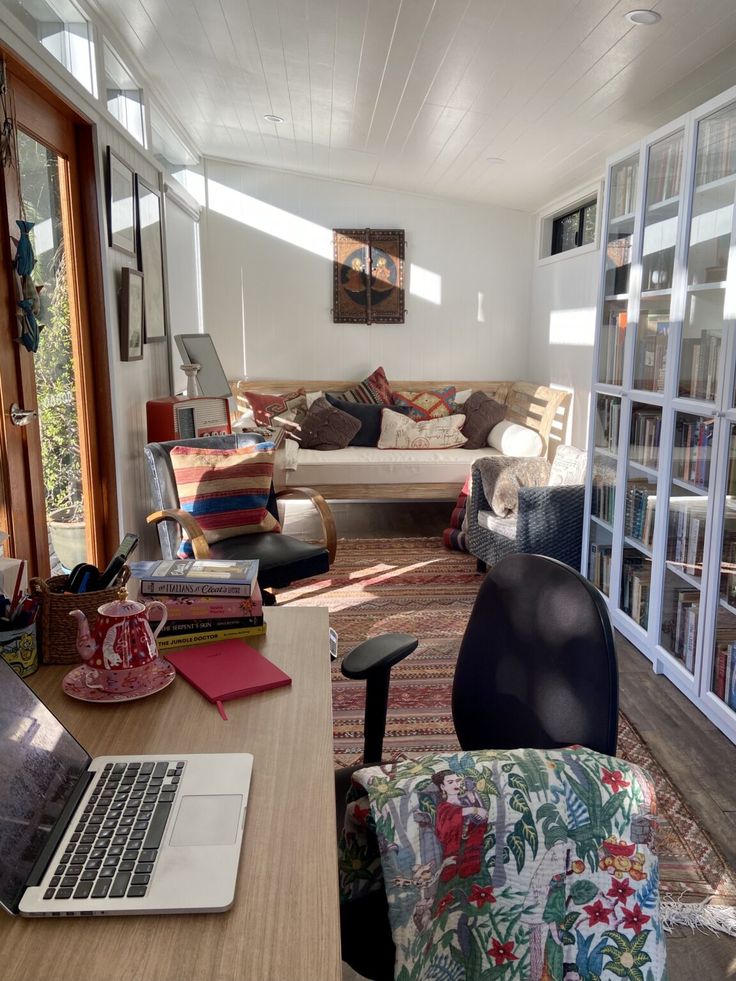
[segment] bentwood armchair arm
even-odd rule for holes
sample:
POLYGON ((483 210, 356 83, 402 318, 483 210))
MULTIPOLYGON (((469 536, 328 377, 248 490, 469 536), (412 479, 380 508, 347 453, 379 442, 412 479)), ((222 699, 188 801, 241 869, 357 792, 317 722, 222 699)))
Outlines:
POLYGON ((289 487, 276 492, 276 500, 291 496, 300 496, 309 499, 321 518, 323 532, 322 541, 328 552, 330 564, 335 561, 337 543, 336 528, 333 514, 327 502, 320 493, 308 487, 289 487))

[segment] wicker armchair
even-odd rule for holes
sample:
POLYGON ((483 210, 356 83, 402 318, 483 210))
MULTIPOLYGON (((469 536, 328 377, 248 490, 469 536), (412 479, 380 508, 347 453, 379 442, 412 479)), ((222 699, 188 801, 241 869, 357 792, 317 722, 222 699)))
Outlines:
POLYGON ((472 469, 471 492, 469 500, 467 533, 469 550, 478 560, 479 572, 493 565, 506 555, 518 552, 539 554, 558 559, 579 570, 581 557, 584 502, 584 486, 580 484, 555 486, 520 487, 517 515, 509 517, 499 517, 493 514, 485 495, 479 470, 474 463, 472 469))

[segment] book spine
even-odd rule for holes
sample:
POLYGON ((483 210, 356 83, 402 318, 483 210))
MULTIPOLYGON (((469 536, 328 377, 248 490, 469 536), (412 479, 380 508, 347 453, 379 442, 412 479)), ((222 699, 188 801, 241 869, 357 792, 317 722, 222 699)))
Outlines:
POLYGON ((158 637, 162 637, 241 628, 258 627, 264 623, 262 616, 252 616, 250 617, 243 617, 214 619, 178 620, 170 622, 166 622, 159 632, 158 637))
POLYGON ((159 652, 176 649, 181 647, 196 646, 224 640, 239 639, 266 634, 266 623, 258 626, 199 632, 180 635, 172 635, 164 637, 159 636, 156 641, 159 652))
POLYGON ((141 579, 139 586, 139 591, 141 595, 152 597, 161 596, 208 596, 221 598, 226 597, 250 597, 252 583, 227 583, 202 581, 198 582, 187 582, 168 580, 141 579))

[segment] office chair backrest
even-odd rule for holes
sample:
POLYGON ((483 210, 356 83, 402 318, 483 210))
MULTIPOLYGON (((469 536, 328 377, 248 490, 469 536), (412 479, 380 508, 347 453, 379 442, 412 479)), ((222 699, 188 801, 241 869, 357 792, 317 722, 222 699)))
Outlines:
MULTIPOLYGON (((194 438, 148 443, 144 450, 147 463, 147 469, 152 498, 152 511, 180 507, 177 488, 170 456, 171 449, 176 446, 191 446, 208 449, 232 449, 264 442, 264 437, 256 433, 239 433, 230 435, 194 438)), ((162 557, 166 559, 175 559, 182 537, 179 525, 172 521, 163 521, 157 525, 162 557)), ((273 485, 267 506, 269 511, 278 519, 278 510, 273 485)))
POLYGON ((615 754, 618 710, 618 674, 614 641, 607 608, 599 593, 580 574, 559 561, 538 555, 516 554, 504 558, 490 570, 480 589, 462 641, 453 684, 452 711, 457 736, 463 749, 552 748, 576 743, 609 755, 615 754))

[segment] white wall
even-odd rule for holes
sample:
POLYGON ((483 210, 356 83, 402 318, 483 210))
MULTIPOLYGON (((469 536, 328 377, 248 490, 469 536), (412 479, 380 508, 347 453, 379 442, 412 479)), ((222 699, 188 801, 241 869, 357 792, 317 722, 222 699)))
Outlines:
POLYGON ((529 354, 527 375, 534 380, 545 381, 554 387, 562 387, 574 391, 568 441, 579 448, 586 448, 589 399, 592 375, 592 364, 596 306, 600 268, 600 249, 584 247, 562 255, 535 261, 529 329, 529 354))
POLYGON ((378 365, 383 365, 390 379, 518 379, 527 375, 527 337, 531 305, 533 217, 516 211, 310 178, 244 165, 207 161, 205 169, 206 206, 201 223, 205 331, 210 332, 229 378, 359 379, 378 365), (400 325, 332 324, 332 228, 405 228, 406 240, 406 324, 400 325))

